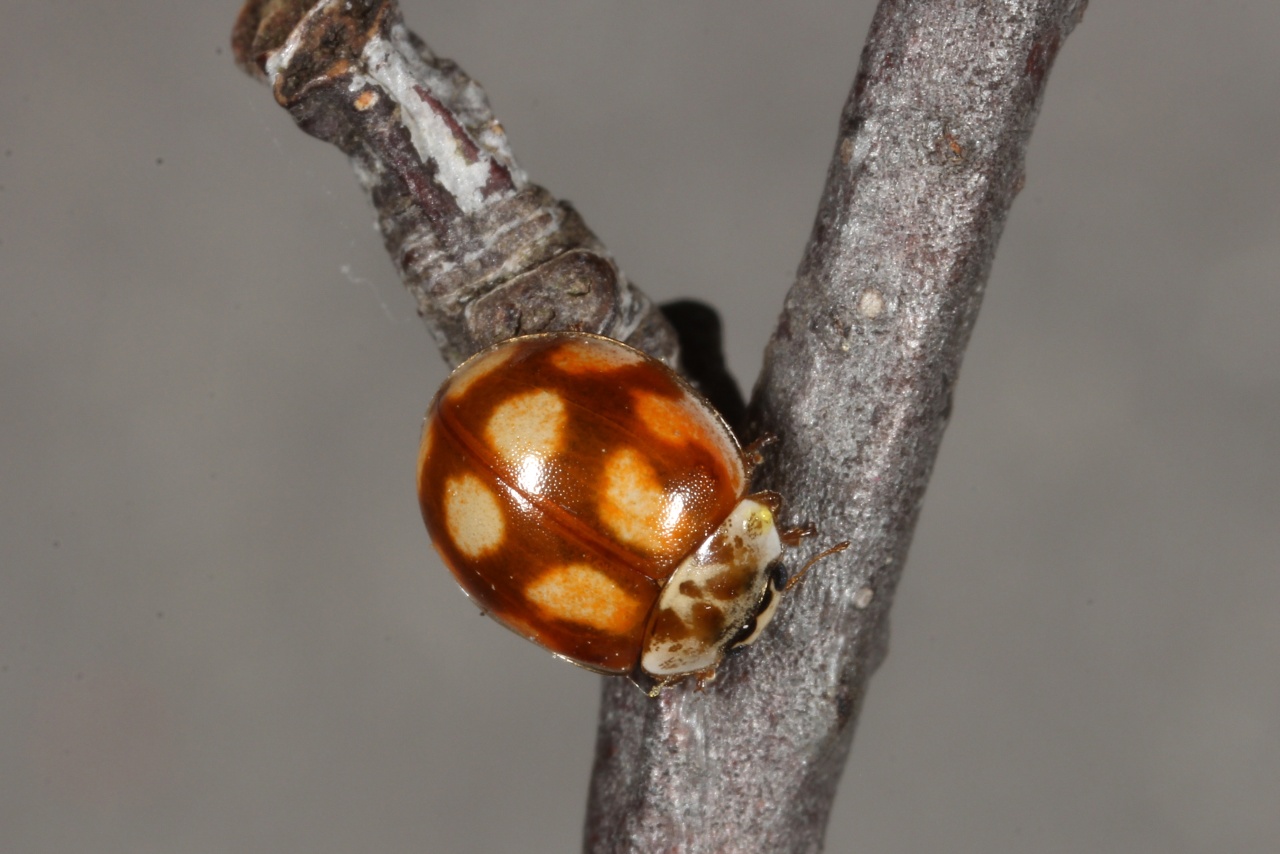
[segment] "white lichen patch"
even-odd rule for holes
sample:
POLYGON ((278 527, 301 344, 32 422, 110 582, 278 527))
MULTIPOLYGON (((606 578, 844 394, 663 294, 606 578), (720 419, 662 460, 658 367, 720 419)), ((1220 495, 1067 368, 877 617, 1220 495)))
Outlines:
POLYGON ((549 390, 534 390, 507 399, 495 408, 486 425, 484 435, 487 442, 501 460, 511 466, 520 466, 526 457, 537 457, 545 460, 558 453, 562 447, 567 416, 565 403, 559 395, 549 390))
POLYGON ((294 55, 300 47, 303 35, 309 28, 305 25, 311 16, 323 14, 327 11, 325 4, 316 4, 298 23, 290 33, 284 45, 269 57, 263 67, 270 85, 275 86, 277 75, 287 68, 294 55))
POLYGON ((486 203, 484 188, 488 184, 495 159, 509 172, 517 190, 528 180, 515 164, 507 147, 505 135, 490 127, 478 141, 440 115, 418 90, 428 92, 450 111, 459 100, 474 113, 476 105, 469 103, 478 97, 483 108, 483 95, 471 81, 460 91, 452 78, 420 59, 401 24, 392 29, 390 39, 374 36, 366 44, 362 56, 370 78, 383 88, 400 107, 403 123, 422 162, 434 161, 437 167, 436 179, 454 198, 464 213, 475 213, 486 203), (471 159, 457 138, 459 132, 467 134, 468 138, 480 151, 480 156, 471 159))
POLYGON ((654 469, 640 452, 630 448, 624 448, 613 453, 605 463, 599 514, 603 523, 623 542, 651 553, 660 553, 668 543, 670 525, 676 520, 668 519, 668 496, 654 469))
POLYGON ((546 571, 527 586, 524 592, 527 600, 551 617, 617 634, 626 634, 639 617, 642 605, 637 599, 602 571, 586 564, 573 564, 546 571))
POLYGON ((435 161, 437 168, 437 181, 452 195, 463 212, 474 213, 484 205, 483 189, 490 179, 491 165, 486 157, 469 161, 460 148, 453 128, 416 90, 428 88, 416 79, 406 59, 385 39, 376 36, 367 42, 363 55, 371 77, 384 88, 401 108, 402 121, 422 162, 435 161))
POLYGON ((497 496, 477 477, 469 473, 447 480, 444 489, 444 517, 445 527, 451 542, 466 557, 476 559, 492 553, 500 547, 505 537, 505 518, 497 496))

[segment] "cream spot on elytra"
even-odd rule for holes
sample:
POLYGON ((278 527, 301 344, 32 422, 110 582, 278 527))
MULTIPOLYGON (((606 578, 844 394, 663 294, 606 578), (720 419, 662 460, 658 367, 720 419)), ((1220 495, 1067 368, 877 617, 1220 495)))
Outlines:
POLYGON ((494 551, 502 544, 505 534, 505 521, 503 511, 496 496, 477 476, 464 474, 447 480, 444 487, 444 514, 445 526, 451 541, 464 556, 474 559, 482 557, 494 551))
POLYGON ((701 422, 702 415, 684 399, 668 397, 641 390, 631 392, 636 414, 653 434, 669 442, 683 444, 704 439, 701 422))
POLYGON ((741 452, 736 442, 725 427, 707 410, 699 399, 690 394, 674 398, 636 389, 632 394, 634 411, 650 433, 666 442, 683 445, 700 445, 717 458, 729 462, 734 481, 726 486, 736 491, 741 489, 746 479, 740 464, 741 452))
POLYGON ((626 634, 641 616, 641 603, 599 569, 584 564, 573 564, 556 568, 542 574, 525 588, 525 596, 533 604, 550 616, 563 620, 589 626, 598 630, 621 634, 626 634))
POLYGON ((605 525, 624 543, 655 553, 663 549, 667 537, 668 497, 654 469, 642 454, 629 447, 613 453, 605 463, 600 510, 600 516, 605 525))
POLYGON ((645 357, 639 352, 615 342, 584 338, 585 339, 566 341, 551 354, 550 361, 556 368, 570 374, 588 374, 611 371, 645 362, 645 357))
POLYGON ((561 451, 567 418, 565 403, 557 393, 546 390, 534 390, 510 397, 496 407, 488 420, 484 432, 484 438, 501 460, 510 466, 520 468, 530 457, 543 461, 561 451))

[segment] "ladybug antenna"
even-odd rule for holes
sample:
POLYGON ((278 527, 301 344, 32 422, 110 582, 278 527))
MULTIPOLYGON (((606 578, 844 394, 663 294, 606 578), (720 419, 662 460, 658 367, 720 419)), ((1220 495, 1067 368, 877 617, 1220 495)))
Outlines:
POLYGON ((852 544, 848 541, 843 541, 821 552, 808 560, 802 568, 788 580, 782 592, 786 593, 801 582, 811 567, 820 560, 827 557, 845 550, 852 544))

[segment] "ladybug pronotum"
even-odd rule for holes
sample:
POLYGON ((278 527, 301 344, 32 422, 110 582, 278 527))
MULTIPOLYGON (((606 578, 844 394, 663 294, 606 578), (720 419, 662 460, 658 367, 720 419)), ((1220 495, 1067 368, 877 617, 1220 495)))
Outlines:
POLYGON ((466 593, 488 614, 518 634, 575 663, 603 673, 625 675, 651 693, 691 675, 708 682, 727 650, 752 641, 768 622, 782 590, 780 552, 806 530, 780 532, 774 519, 781 501, 775 492, 748 493, 750 469, 759 455, 742 452, 729 429, 707 401, 666 365, 612 339, 581 333, 553 333, 511 338, 471 358, 451 374, 430 404, 420 446, 418 484, 422 513, 436 548, 466 593))

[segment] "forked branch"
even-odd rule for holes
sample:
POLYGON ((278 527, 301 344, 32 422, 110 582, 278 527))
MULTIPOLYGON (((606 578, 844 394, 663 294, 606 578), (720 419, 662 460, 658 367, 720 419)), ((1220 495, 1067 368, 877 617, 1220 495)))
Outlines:
MULTIPOLYGON (((704 690, 682 684, 651 700, 620 679, 606 679, 584 846, 592 852, 818 852, 869 677, 886 651, 888 613, 950 407, 951 395, 1007 212, 1023 180, 1024 154, 1053 59, 1084 10, 1085 0, 882 0, 846 105, 814 230, 773 336, 751 408, 748 436, 770 431, 781 438, 760 470, 756 485, 788 496, 787 521, 815 520, 824 536, 812 539, 812 553, 847 538, 853 546, 819 564, 783 604, 768 636, 722 666, 718 681, 704 690)), ((621 338, 671 362, 677 349, 673 328, 631 284, 573 210, 527 180, 477 85, 404 28, 394 2, 251 0, 240 15, 233 41, 239 64, 268 82, 302 128, 346 151, 376 207, 386 244, 447 359, 454 363, 491 342, 525 332, 578 328, 621 338)), ((686 344, 704 325, 687 308, 672 317, 696 318, 680 331, 686 344)))

